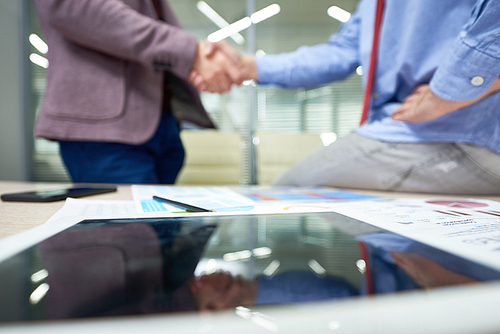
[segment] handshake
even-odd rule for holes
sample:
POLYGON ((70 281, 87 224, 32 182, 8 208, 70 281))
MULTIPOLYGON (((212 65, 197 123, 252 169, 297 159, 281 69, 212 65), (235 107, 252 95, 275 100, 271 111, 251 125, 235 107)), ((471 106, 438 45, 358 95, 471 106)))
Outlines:
POLYGON ((254 57, 247 55, 242 55, 226 42, 222 41, 214 43, 207 41, 199 43, 196 57, 188 80, 201 92, 206 91, 214 93, 221 93, 229 91, 233 84, 240 85, 246 80, 258 80, 254 57))

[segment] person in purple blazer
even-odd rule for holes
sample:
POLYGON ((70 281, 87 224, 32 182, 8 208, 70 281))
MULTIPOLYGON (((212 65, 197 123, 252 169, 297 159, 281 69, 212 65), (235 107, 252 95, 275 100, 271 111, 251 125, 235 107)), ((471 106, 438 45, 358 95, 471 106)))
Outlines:
POLYGON ((194 69, 205 78, 210 92, 223 92, 228 90, 232 82, 241 80, 223 52, 208 56, 202 52, 208 42, 199 43, 195 37, 181 29, 166 0, 34 0, 45 39, 49 47, 46 91, 35 128, 35 136, 59 141, 62 158, 74 182, 173 184, 183 163, 184 151, 179 135, 179 121, 186 121, 208 128, 215 128, 202 106, 197 90, 186 80, 194 69))

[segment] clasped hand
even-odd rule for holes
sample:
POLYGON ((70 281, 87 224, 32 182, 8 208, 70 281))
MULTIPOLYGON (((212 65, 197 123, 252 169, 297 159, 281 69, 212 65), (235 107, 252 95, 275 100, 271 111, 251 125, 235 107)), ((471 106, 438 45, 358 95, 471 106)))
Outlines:
POLYGON ((188 80, 200 91, 206 91, 214 93, 221 93, 230 91, 232 84, 241 85, 244 80, 256 79, 254 62, 252 57, 241 55, 225 41, 214 43, 208 41, 204 41, 198 45, 198 51, 188 80))

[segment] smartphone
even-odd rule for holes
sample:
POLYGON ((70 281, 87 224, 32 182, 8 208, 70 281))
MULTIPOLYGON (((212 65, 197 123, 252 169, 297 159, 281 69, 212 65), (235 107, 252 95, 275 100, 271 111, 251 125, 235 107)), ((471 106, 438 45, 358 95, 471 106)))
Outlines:
POLYGON ((117 187, 105 187, 101 188, 87 187, 75 187, 73 188, 57 189, 37 191, 16 193, 5 194, 1 195, 1 200, 4 201, 27 202, 51 202, 55 201, 64 200, 69 197, 74 198, 106 193, 117 191, 117 187))

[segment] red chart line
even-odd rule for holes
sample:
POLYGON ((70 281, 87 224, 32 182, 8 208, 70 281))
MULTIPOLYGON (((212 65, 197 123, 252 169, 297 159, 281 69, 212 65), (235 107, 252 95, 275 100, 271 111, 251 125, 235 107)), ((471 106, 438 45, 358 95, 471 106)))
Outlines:
POLYGON ((495 213, 491 212, 481 211, 477 210, 476 212, 477 212, 481 213, 495 216, 500 217, 500 214, 499 213, 495 213))
POLYGON ((451 210, 449 211, 457 214, 466 216, 470 216, 470 214, 465 213, 451 210))
POLYGON ((433 211, 446 215, 456 216, 460 216, 459 215, 448 212, 447 212, 436 210, 433 211))

